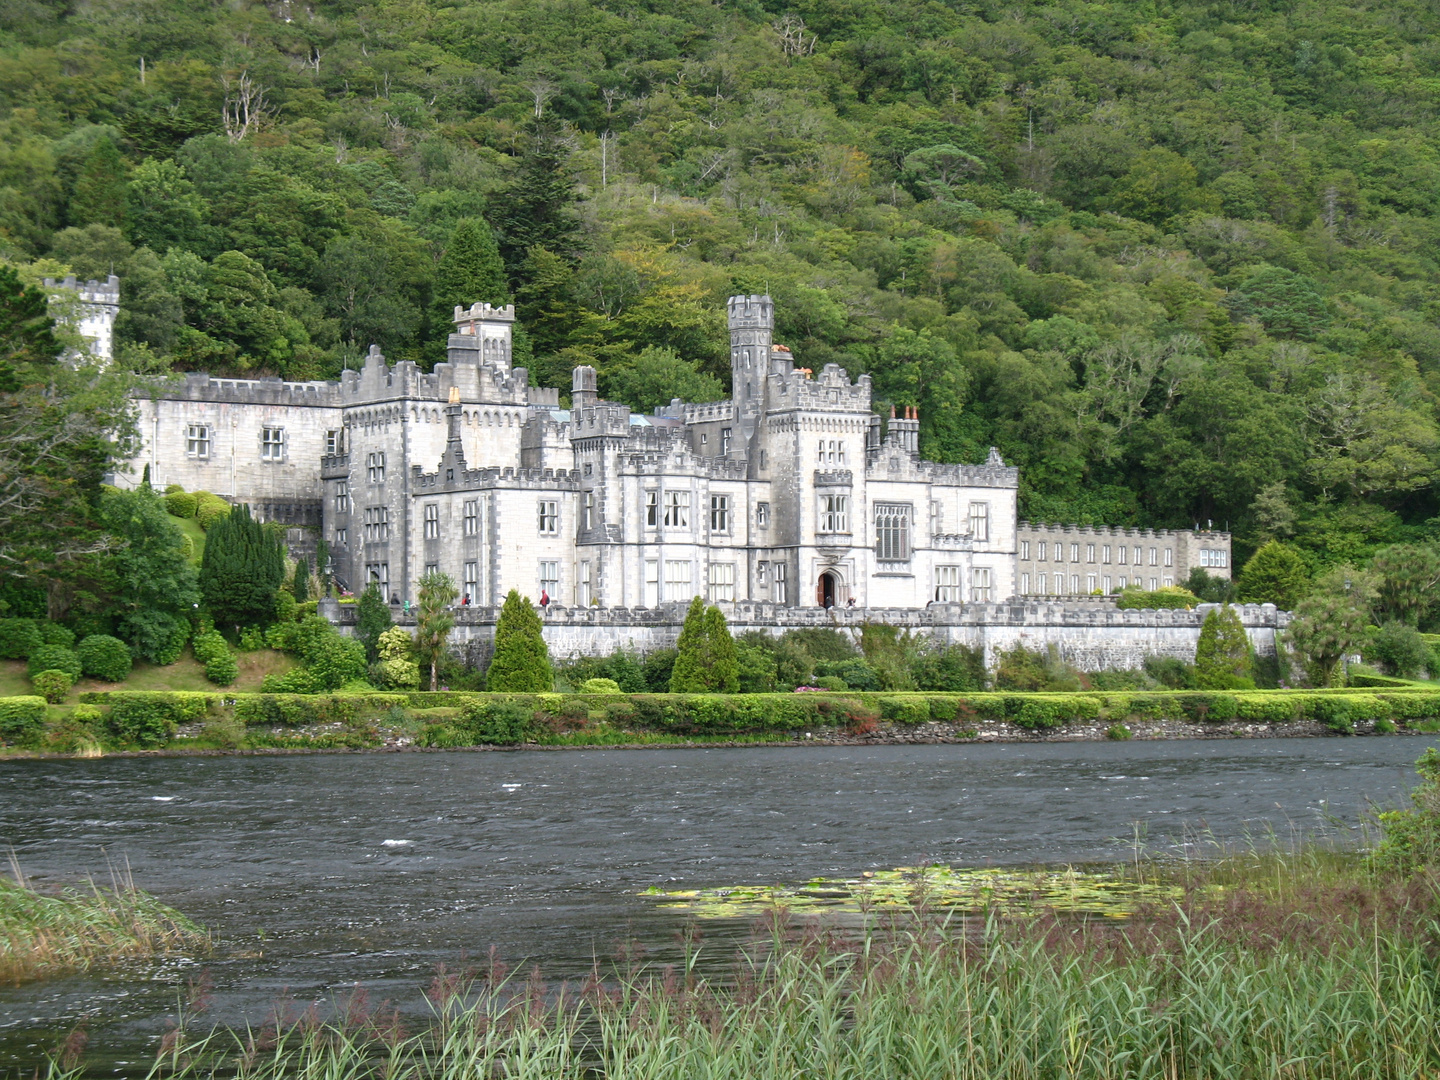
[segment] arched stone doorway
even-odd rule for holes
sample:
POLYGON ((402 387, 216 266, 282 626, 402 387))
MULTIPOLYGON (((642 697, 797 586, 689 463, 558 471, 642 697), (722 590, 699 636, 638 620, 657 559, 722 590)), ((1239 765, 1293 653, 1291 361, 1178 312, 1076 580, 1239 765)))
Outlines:
POLYGON ((828 609, 837 606, 841 586, 838 575, 831 571, 827 571, 821 574, 817 586, 817 602, 824 608, 828 609))

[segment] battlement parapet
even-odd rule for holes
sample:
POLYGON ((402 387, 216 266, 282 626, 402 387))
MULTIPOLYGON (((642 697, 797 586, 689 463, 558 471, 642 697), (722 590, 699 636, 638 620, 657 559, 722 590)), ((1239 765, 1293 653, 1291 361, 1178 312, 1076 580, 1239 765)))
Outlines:
POLYGON ((1064 537, 1091 535, 1115 538, 1138 539, 1182 539, 1190 537, 1220 541, 1230 541, 1231 533, 1218 530, 1182 530, 1047 523, 1019 520, 1016 526, 1018 532, 1064 537))
POLYGON ((97 304, 118 305, 120 301, 120 285, 118 276, 111 273, 104 282, 92 279, 79 283, 74 275, 69 275, 58 281, 52 278, 44 278, 41 285, 48 290, 64 290, 76 292, 83 302, 97 304))
POLYGON ((482 302, 475 302, 469 309, 459 305, 454 307, 454 316, 451 322, 464 327, 458 332, 471 335, 474 331, 472 324, 478 322, 515 322, 515 308, 513 304, 495 306, 482 302))
POLYGON ((577 490, 581 474, 579 470, 494 466, 471 469, 447 470, 434 472, 425 474, 421 465, 411 467, 412 491, 416 493, 443 490, 447 491, 481 489, 570 490, 577 490))
POLYGON ((853 472, 847 468, 842 470, 815 470, 814 475, 814 484, 818 487, 834 487, 838 486, 849 487, 853 486, 853 472))
POLYGON ((138 396, 152 396, 159 399, 209 402, 227 404, 282 405, 292 407, 321 407, 338 408, 343 404, 338 383, 326 381, 287 382, 277 378, 241 379, 215 378, 206 373, 187 372, 182 382, 172 378, 154 383, 148 393, 140 391, 138 396))
POLYGON ((349 477, 350 455, 346 453, 321 455, 321 479, 333 479, 349 477))
POLYGON ((734 404, 730 401, 690 404, 683 404, 683 418, 686 423, 725 422, 734 420, 735 414, 734 404))

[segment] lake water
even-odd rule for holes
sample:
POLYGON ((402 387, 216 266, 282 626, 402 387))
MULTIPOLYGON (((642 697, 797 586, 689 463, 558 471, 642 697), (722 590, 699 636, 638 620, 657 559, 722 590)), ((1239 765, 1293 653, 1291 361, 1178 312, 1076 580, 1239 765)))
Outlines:
MULTIPOLYGON (((409 1011, 422 1009, 421 989, 437 963, 483 955, 493 944, 509 962, 532 960, 552 979, 578 977, 625 940, 639 940, 654 960, 669 958, 682 917, 635 895, 651 885, 673 888, 792 881, 935 861, 959 865, 1105 861, 1131 857, 1138 837, 1150 852, 1211 854, 1217 845, 1325 832, 1355 837, 1369 808, 1399 804, 1415 781, 1413 762, 1435 737, 1001 745, 682 749, 549 752, 475 752, 9 762, 0 765, 0 842, 13 844, 23 869, 40 885, 107 875, 106 863, 128 864, 137 884, 212 928, 218 947, 203 963, 215 985, 214 1016, 225 1021, 262 1020, 278 995, 327 1002, 357 984, 409 1011)), ((171 961, 0 990, 0 1073, 25 1071, 84 1015, 103 1072, 130 1073, 149 1056, 193 963, 171 961)), ((744 930, 707 929, 713 941, 744 930)))

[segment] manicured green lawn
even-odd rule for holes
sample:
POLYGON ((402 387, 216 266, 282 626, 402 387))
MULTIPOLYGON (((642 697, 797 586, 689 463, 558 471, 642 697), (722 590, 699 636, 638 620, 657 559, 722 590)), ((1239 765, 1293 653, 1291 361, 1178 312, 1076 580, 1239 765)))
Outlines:
POLYGON ((179 518, 171 516, 171 521, 187 536, 191 539, 193 546, 192 561, 198 567, 202 559, 205 543, 205 532, 196 519, 192 518, 179 518))
MULTIPOLYGON (((205 679, 203 665, 196 662, 188 650, 175 664, 165 666, 137 663, 128 679, 122 683, 107 683, 91 678, 83 678, 76 683, 67 699, 67 704, 74 704, 81 693, 92 691, 121 690, 154 691, 214 691, 222 689, 205 679)), ((272 673, 283 673, 296 665, 294 659, 268 649, 250 653, 240 652, 236 654, 240 672, 237 682, 227 689, 240 692, 257 692, 265 675, 272 673)), ((0 661, 0 696, 33 694, 23 661, 0 661)))

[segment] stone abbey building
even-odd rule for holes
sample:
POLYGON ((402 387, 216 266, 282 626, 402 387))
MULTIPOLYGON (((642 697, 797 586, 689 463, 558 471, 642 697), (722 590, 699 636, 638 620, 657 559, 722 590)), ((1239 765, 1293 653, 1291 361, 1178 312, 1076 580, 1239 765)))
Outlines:
POLYGON ((153 483, 210 491, 328 540, 335 574, 352 591, 376 580, 389 598, 414 600, 422 575, 436 569, 454 578, 468 607, 493 609, 510 589, 573 610, 660 611, 700 595, 717 604, 764 605, 773 610, 958 610, 1025 600, 1076 601, 1137 583, 1151 589, 1181 581, 1195 565, 1229 576, 1229 534, 1034 525, 1016 519, 1018 472, 993 450, 983 465, 937 464, 918 456, 919 416, 875 414, 868 375, 853 381, 834 364, 814 375, 773 339, 773 301, 753 294, 728 300, 733 398, 699 405, 676 402, 647 416, 598 397, 594 369, 575 368, 569 409, 560 409, 557 389, 531 387, 526 370, 511 365, 513 307, 457 308, 446 361, 428 375, 410 361, 392 365, 373 347, 363 366, 330 383, 216 379, 199 373, 139 404, 143 448, 131 465, 131 483, 148 463, 153 483))

